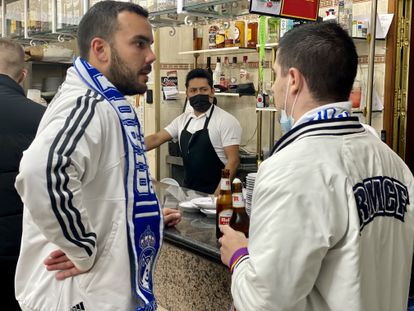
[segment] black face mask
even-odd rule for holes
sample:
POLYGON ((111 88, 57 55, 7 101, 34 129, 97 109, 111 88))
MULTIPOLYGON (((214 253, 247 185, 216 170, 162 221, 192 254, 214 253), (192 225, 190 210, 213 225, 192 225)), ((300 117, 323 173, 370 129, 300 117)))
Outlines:
POLYGON ((202 113, 207 111, 211 106, 211 104, 209 100, 209 95, 202 94, 198 94, 189 98, 190 104, 193 108, 195 110, 202 113))

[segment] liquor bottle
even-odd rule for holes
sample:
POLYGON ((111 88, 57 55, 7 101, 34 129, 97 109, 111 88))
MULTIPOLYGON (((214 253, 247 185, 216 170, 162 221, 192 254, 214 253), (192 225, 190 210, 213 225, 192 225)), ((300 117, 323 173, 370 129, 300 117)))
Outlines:
POLYGON ((234 91, 237 89, 238 85, 238 81, 239 71, 237 67, 237 56, 234 56, 232 62, 230 70, 230 71, 229 90, 233 90, 234 91))
POLYGON ((224 48, 225 46, 225 32, 224 25, 221 25, 216 35, 216 48, 224 48))
POLYGON ((229 86, 229 81, 230 71, 228 59, 227 55, 224 59, 224 61, 222 71, 220 77, 220 85, 224 88, 222 89, 227 90, 229 86))
POLYGON ((247 67, 247 62, 248 58, 247 56, 243 56, 243 62, 240 68, 240 79, 239 83, 242 84, 248 83, 250 81, 249 74, 247 67))
POLYGON ((200 28, 193 28, 193 50, 201 50, 202 48, 202 42, 203 38, 202 27, 198 27, 200 28))
POLYGON ((242 184, 239 178, 235 178, 233 182, 232 203, 232 215, 230 221, 230 227, 237 231, 243 232, 248 239, 249 233, 249 225, 250 221, 245 208, 245 203, 242 192, 242 184))
POLYGON ((206 70, 211 76, 212 79, 213 77, 213 72, 211 68, 211 57, 207 57, 207 65, 206 70))
POLYGON ((219 28, 215 25, 211 25, 209 28, 209 49, 215 49, 216 47, 216 39, 217 33, 219 28))
POLYGON ((214 88, 218 88, 220 91, 220 81, 222 68, 221 67, 221 58, 219 57, 217 57, 217 60, 215 69, 213 73, 213 84, 214 88))
POLYGON ((234 46, 239 47, 245 47, 245 22, 240 20, 238 20, 235 22, 234 33, 234 46))
POLYGON ((229 26, 225 29, 225 46, 226 48, 231 47, 235 46, 234 45, 233 33, 232 29, 229 24, 229 26))
POLYGON ((247 47, 252 48, 256 48, 256 46, 258 42, 258 22, 249 22, 248 25, 248 34, 247 43, 247 47))
POLYGON ((220 187, 220 191, 219 195, 217 199, 216 207, 217 211, 216 216, 216 236, 218 240, 222 235, 220 228, 221 225, 228 225, 230 221, 232 214, 232 199, 230 179, 230 171, 227 169, 222 169, 220 187))

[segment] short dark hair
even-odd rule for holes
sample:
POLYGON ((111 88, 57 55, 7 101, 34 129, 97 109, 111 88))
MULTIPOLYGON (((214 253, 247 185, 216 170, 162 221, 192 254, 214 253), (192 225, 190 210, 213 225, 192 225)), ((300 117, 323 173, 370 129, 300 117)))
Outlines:
POLYGON ((118 1, 101 1, 92 6, 81 19, 78 28, 78 44, 81 58, 88 60, 89 56, 90 44, 93 38, 98 37, 102 38, 108 42, 112 43, 114 32, 117 30, 118 24, 117 18, 119 13, 124 11, 128 11, 144 17, 148 19, 148 11, 136 4, 118 1))
POLYGON ((185 84, 186 88, 188 88, 189 82, 191 80, 197 78, 202 78, 206 79, 210 87, 213 88, 213 81, 212 77, 208 71, 204 69, 198 68, 192 70, 187 74, 185 84))
POLYGON ((281 67, 282 76, 285 76, 291 67, 297 68, 303 75, 307 83, 312 96, 319 101, 347 101, 357 72, 358 58, 355 46, 347 32, 336 23, 328 22, 314 24, 306 24, 293 29, 285 34, 280 41, 277 56, 277 62, 281 67))

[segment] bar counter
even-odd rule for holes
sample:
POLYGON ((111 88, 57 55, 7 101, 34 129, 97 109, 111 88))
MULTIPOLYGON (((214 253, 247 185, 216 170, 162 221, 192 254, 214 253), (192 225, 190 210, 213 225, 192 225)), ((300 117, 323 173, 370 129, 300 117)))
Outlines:
POLYGON ((215 218, 209 218, 200 212, 187 212, 178 207, 179 202, 198 197, 205 197, 209 195, 180 187, 174 186, 155 181, 152 181, 160 203, 163 207, 178 208, 182 213, 182 220, 177 226, 165 229, 164 243, 159 257, 155 274, 155 294, 160 305, 170 311, 229 311, 231 304, 231 296, 230 292, 231 276, 228 268, 221 263, 219 247, 215 233, 215 218))

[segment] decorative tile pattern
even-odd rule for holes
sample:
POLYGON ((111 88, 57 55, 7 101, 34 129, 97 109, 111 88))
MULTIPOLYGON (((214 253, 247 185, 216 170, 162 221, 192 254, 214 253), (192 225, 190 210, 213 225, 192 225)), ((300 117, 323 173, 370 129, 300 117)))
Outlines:
POLYGON ((161 63, 160 65, 160 69, 163 70, 184 70, 188 71, 192 69, 193 69, 194 65, 192 64, 173 63, 172 63, 161 63))

